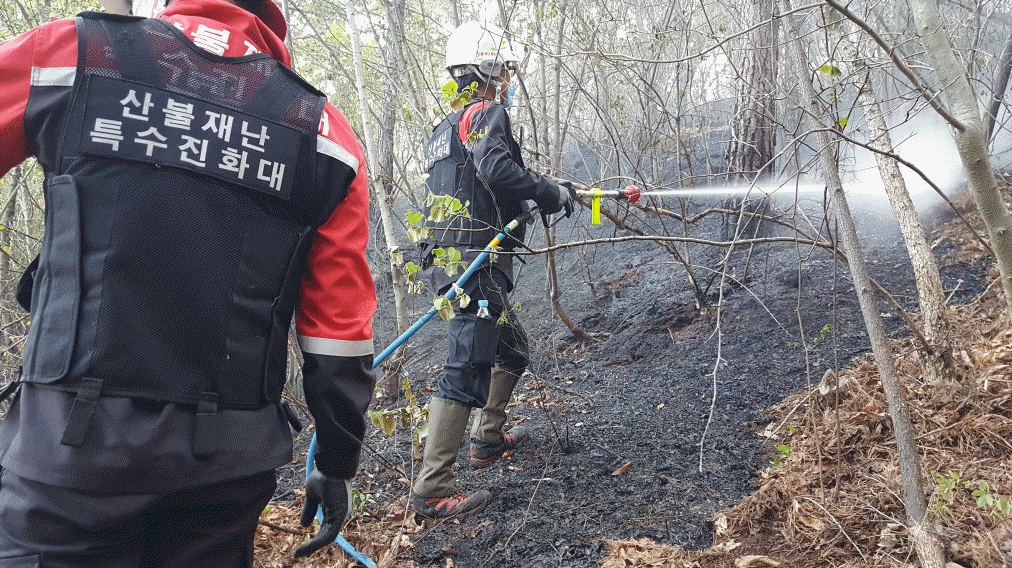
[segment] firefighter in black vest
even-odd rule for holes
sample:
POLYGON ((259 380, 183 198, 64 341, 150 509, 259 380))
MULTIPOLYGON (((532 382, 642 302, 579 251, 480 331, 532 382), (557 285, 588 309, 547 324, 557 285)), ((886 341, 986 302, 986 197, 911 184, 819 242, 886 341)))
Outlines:
MULTIPOLYGON (((432 194, 453 196, 468 204, 469 216, 457 216, 435 227, 434 236, 423 249, 423 262, 434 288, 443 295, 458 276, 448 276, 443 269, 431 266, 431 249, 451 246, 463 252, 463 261, 470 263, 506 224, 528 208, 527 200, 533 200, 544 214, 573 211, 574 202, 568 182, 557 183, 526 169, 507 112, 515 88, 510 79, 518 71, 519 56, 498 26, 468 22, 455 29, 446 46, 446 67, 461 91, 473 89, 471 103, 460 112, 450 114, 436 129, 426 149, 427 184, 432 194)), ((467 494, 457 489, 452 470, 472 408, 479 408, 470 432, 471 467, 486 468, 529 435, 521 425, 504 432, 505 410, 517 382, 529 363, 528 338, 508 302, 514 283, 512 255, 498 255, 477 269, 463 287, 472 300, 465 308, 457 307, 448 325, 449 355, 435 394, 429 402, 429 422, 422 467, 413 486, 413 509, 422 517, 441 518, 474 514, 484 509, 492 498, 486 489, 467 494)), ((524 226, 519 226, 503 244, 503 250, 511 250, 524 240, 524 226)))
POLYGON ((294 320, 302 353, 305 396, 317 430, 316 468, 306 484, 306 525, 320 505, 325 519, 317 536, 294 552, 302 556, 333 542, 346 518, 365 428, 364 414, 373 394, 371 319, 377 302, 366 258, 368 195, 362 150, 347 120, 322 94, 291 71, 284 17, 272 0, 170 0, 156 19, 90 13, 49 22, 0 45, 0 175, 34 155, 45 172, 45 231, 36 269, 28 273, 22 298, 33 314, 15 397, 0 429, 0 566, 104 567, 109 566, 250 567, 258 518, 276 489, 275 468, 292 462, 292 428, 299 418, 282 403, 290 324, 294 320))

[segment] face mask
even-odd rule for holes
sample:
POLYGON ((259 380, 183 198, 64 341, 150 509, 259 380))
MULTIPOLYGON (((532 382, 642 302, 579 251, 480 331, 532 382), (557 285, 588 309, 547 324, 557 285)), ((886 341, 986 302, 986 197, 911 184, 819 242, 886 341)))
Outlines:
POLYGON ((513 96, 515 89, 514 85, 510 84, 507 86, 505 82, 497 78, 490 79, 490 85, 494 86, 495 99, 498 103, 502 99, 502 95, 505 89, 506 97, 502 104, 507 107, 508 107, 512 104, 513 96))
POLYGON ((514 101, 515 89, 516 91, 516 85, 510 83, 507 89, 507 95, 504 104, 505 107, 510 107, 514 101))

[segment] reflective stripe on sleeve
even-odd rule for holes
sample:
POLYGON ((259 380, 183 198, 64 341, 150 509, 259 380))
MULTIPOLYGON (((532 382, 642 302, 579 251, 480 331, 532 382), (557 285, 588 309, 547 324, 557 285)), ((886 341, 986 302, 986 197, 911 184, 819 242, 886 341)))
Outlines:
POLYGON ((372 340, 354 341, 349 341, 305 336, 299 335, 299 341, 301 349, 306 352, 320 355, 339 356, 348 357, 374 355, 374 348, 372 340))
POLYGON ((350 152, 335 142, 323 136, 318 135, 317 140, 317 152, 333 158, 345 164, 357 173, 359 168, 359 160, 350 152))
POLYGON ((56 67, 48 68, 32 67, 31 85, 38 87, 72 87, 76 76, 76 67, 56 67))

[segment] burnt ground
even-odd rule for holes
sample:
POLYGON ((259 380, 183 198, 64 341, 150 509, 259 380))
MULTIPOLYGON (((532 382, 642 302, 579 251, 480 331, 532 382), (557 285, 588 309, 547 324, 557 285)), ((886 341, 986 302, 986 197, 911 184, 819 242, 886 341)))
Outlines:
MULTIPOLYGON (((707 289, 708 306, 698 308, 684 271, 670 254, 653 242, 621 242, 566 249, 557 254, 563 311, 590 339, 577 341, 547 301, 543 256, 530 259, 522 270, 514 298, 533 343, 532 363, 515 394, 507 425, 523 424, 532 430, 532 439, 482 473, 467 469, 467 443, 462 444, 456 473, 463 490, 489 489, 496 499, 482 515, 470 519, 417 526, 391 566, 595 567, 607 551, 604 539, 648 538, 659 543, 700 550, 713 544, 712 517, 754 491, 754 474, 773 459, 759 432, 771 421, 765 410, 870 349, 847 266, 835 263, 827 252, 788 244, 769 244, 734 254, 718 312, 719 278, 707 289)), ((392 438, 371 427, 357 486, 371 499, 365 510, 404 505, 414 468, 409 430, 399 430, 392 438)), ((870 272, 908 311, 917 311, 912 271, 897 228, 880 220, 892 216, 870 203, 853 203, 870 272)), ((436 318, 413 337, 405 372, 420 405, 426 404, 443 362, 445 325, 436 318)), ((961 304, 982 292, 986 267, 982 262, 942 266, 942 281, 952 304, 961 304)), ((624 236, 612 226, 591 226, 587 209, 558 225, 558 242, 624 236)), ((394 340, 389 286, 381 286, 381 306, 376 322, 378 351, 394 340)), ((706 282, 724 250, 695 244, 689 252, 700 281, 706 282)), ((282 473, 276 502, 289 502, 298 497, 304 461, 297 460, 282 473)), ((905 335, 896 313, 883 301, 880 307, 893 338, 905 335)), ((692 229, 705 238, 716 238, 720 228, 716 218, 706 218, 692 229)), ((404 407, 403 399, 378 398, 373 409, 404 407)), ((538 225, 529 229, 533 248, 543 247, 542 229, 538 225)), ((412 300, 419 315, 431 305, 426 295, 412 300)), ((934 249, 941 261, 954 247, 945 241, 934 249)), ((302 460, 308 437, 304 433, 299 444, 302 460)))

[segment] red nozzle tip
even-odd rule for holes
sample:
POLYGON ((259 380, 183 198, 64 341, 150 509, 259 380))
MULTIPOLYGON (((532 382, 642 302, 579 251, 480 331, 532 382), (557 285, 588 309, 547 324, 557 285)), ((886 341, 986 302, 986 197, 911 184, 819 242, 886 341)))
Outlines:
POLYGON ((641 192, 640 188, 633 185, 631 185, 626 187, 623 191, 625 198, 631 203, 635 203, 640 198, 641 192))

